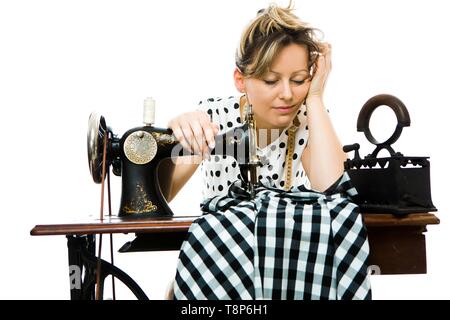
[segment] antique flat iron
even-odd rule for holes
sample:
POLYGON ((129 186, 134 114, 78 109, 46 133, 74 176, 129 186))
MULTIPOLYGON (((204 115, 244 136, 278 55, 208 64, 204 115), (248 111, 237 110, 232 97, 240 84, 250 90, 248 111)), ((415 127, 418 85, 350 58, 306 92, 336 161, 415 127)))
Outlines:
MULTIPOLYGON (((153 99, 149 98, 144 101, 144 126, 133 128, 124 133, 121 138, 117 137, 107 125, 104 117, 94 113, 89 116, 87 142, 89 169, 95 183, 102 183, 102 171, 103 159, 106 159, 106 168, 112 166, 114 174, 122 177, 122 190, 120 207, 118 217, 161 216, 172 216, 173 214, 164 197, 165 191, 169 189, 174 167, 173 161, 164 162, 170 165, 160 166, 163 159, 194 155, 189 151, 185 150, 169 129, 154 127, 155 103, 153 99), (106 149, 106 156, 102 153, 106 149)), ((242 179, 247 190, 254 196, 254 190, 258 182, 257 167, 261 165, 256 150, 256 128, 252 109, 249 105, 245 111, 245 120, 243 125, 232 129, 215 137, 215 148, 210 150, 210 155, 231 156, 235 158, 240 168, 242 179)))
POLYGON ((347 145, 343 147, 344 152, 354 151, 354 158, 346 160, 344 165, 358 194, 354 201, 360 206, 362 212, 369 213, 389 213, 398 215, 436 211, 431 199, 430 180, 430 166, 429 157, 417 157, 405 156, 399 152, 395 152, 391 145, 399 138, 404 127, 410 126, 410 119, 408 111, 404 104, 396 97, 386 94, 382 94, 373 97, 364 104, 359 114, 357 122, 357 132, 364 132, 368 141, 376 146, 374 151, 361 159, 359 153, 360 144, 347 145), (374 110, 382 105, 386 105, 393 110, 397 118, 396 128, 392 136, 385 141, 380 143, 373 136, 369 128, 370 118, 374 110), (390 157, 376 157, 383 148, 389 152, 390 157))

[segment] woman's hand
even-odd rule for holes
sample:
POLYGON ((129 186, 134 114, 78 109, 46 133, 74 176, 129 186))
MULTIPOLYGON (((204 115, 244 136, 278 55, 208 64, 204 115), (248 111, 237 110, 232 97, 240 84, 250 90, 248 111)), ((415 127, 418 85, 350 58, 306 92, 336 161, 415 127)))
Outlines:
POLYGON ((331 70, 332 65, 331 60, 331 44, 325 43, 321 45, 319 56, 317 59, 311 81, 308 93, 306 100, 313 100, 318 99, 322 100, 328 76, 331 70))
POLYGON ((174 135, 181 144, 185 150, 189 150, 195 154, 200 155, 205 159, 209 153, 209 148, 214 148, 215 144, 215 137, 219 130, 218 125, 210 121, 210 117, 206 112, 200 111, 190 112, 184 113, 170 120, 167 126, 172 129, 174 135))

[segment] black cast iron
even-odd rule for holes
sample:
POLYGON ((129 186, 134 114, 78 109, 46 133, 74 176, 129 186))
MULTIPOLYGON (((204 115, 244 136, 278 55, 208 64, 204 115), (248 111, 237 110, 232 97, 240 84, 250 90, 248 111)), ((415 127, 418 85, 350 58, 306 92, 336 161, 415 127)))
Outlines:
POLYGON ((357 124, 357 131, 363 132, 368 140, 376 146, 374 151, 361 160, 359 153, 359 144, 346 145, 343 149, 345 153, 354 151, 354 158, 346 160, 343 165, 358 193, 354 201, 360 206, 362 212, 371 213, 390 213, 399 215, 413 213, 436 211, 431 199, 430 178, 430 166, 429 157, 407 157, 399 152, 395 152, 391 145, 400 137, 403 128, 410 125, 410 117, 406 107, 397 97, 387 94, 383 94, 372 97, 364 104, 359 114, 357 124), (397 125, 394 132, 390 138, 383 142, 378 142, 373 136, 369 128, 370 118, 374 110, 383 104, 391 108, 397 117, 397 125), (384 148, 389 152, 390 157, 377 158, 378 153, 384 148))

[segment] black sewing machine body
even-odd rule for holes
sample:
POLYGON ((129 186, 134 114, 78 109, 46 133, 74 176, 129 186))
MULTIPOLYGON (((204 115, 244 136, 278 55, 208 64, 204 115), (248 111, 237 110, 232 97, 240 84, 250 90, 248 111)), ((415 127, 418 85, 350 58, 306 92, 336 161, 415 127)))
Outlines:
MULTIPOLYGON (((136 214, 143 215, 167 216, 173 214, 163 195, 167 192, 174 168, 173 162, 168 159, 192 155, 192 153, 183 148, 173 135, 171 130, 149 126, 145 126, 132 129, 126 132, 120 140, 120 156, 115 163, 121 165, 122 185, 122 192, 119 216, 128 216, 136 214), (129 139, 133 139, 135 135, 135 140, 146 139, 143 143, 155 147, 155 154, 151 161, 145 164, 140 164, 132 161, 132 152, 126 154, 129 139), (156 143, 149 143, 152 137, 156 143), (163 166, 162 160, 166 160, 163 166)), ((248 142, 248 124, 232 129, 216 137, 216 147, 210 151, 210 155, 229 156, 235 157, 242 170, 249 161, 248 142)), ((243 177, 247 175, 241 173, 243 177)))
MULTIPOLYGON (((166 172, 163 173, 168 179, 160 181, 159 177, 158 170, 162 160, 169 157, 172 150, 176 144, 175 140, 167 130, 150 126, 143 126, 134 128, 127 131, 120 139, 118 143, 119 153, 113 161, 113 171, 115 175, 122 176, 122 188, 121 201, 118 215, 121 217, 130 216, 144 216, 149 215, 162 216, 173 215, 173 214, 164 197, 168 189, 167 181, 172 175, 174 166, 164 166, 166 172), (142 153, 146 154, 148 157, 153 156, 151 160, 146 163, 139 163, 139 157, 142 157, 142 153), (130 144, 138 145, 136 152, 130 150, 126 153, 126 148, 131 149, 130 144), (147 147, 143 146, 147 143, 147 147)), ((146 162, 142 158, 140 162, 146 162)))
POLYGON ((349 159, 344 163, 344 167, 358 193, 354 200, 360 207, 362 212, 369 213, 388 213, 401 215, 411 213, 419 213, 437 211, 432 202, 431 198, 430 175, 430 166, 429 157, 406 157, 399 152, 395 152, 391 146, 399 137, 403 128, 410 125, 409 113, 403 103, 394 96, 382 94, 368 100, 361 110, 358 119, 357 130, 365 133, 367 140, 376 146, 375 150, 363 159, 361 159, 358 152, 359 148, 358 144, 344 146, 344 152, 356 151, 353 159, 349 159), (380 143, 372 136, 369 127, 370 118, 374 110, 381 105, 387 105, 395 112, 398 122, 395 130, 392 136, 384 142, 380 143), (376 157, 383 148, 387 150, 391 156, 380 158, 376 157))

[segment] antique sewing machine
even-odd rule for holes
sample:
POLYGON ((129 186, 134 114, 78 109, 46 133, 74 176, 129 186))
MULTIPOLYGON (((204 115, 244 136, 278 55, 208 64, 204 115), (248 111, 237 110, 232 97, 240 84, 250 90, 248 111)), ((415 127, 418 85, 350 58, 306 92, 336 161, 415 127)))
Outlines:
POLYGON ((345 145, 344 152, 354 151, 354 158, 347 160, 344 164, 345 169, 348 173, 358 193, 355 201, 360 207, 362 212, 373 213, 389 213, 399 215, 414 213, 437 211, 431 200, 430 179, 430 166, 429 157, 417 157, 405 156, 399 152, 395 152, 391 145, 399 138, 403 128, 411 125, 408 111, 404 104, 397 98, 391 95, 381 94, 370 98, 363 106, 359 114, 357 122, 357 131, 363 132, 368 140, 377 147, 363 159, 359 155, 359 144, 345 145), (397 118, 397 124, 394 132, 390 138, 383 142, 378 142, 371 133, 369 126, 371 116, 375 109, 382 105, 386 105, 393 110, 397 118), (389 152, 390 157, 376 157, 383 148, 389 152))
MULTIPOLYGON (((114 174, 122 177, 122 193, 118 217, 172 216, 173 214, 164 196, 169 189, 174 166, 172 161, 166 161, 164 166, 161 166, 163 159, 194 155, 191 151, 185 150, 172 133, 172 130, 154 127, 155 119, 155 103, 153 99, 149 98, 144 101, 144 126, 133 128, 124 133, 121 138, 117 137, 106 123, 105 118, 94 113, 90 115, 88 125, 88 136, 87 140, 89 167, 94 182, 101 183, 105 178, 102 174, 102 168, 105 162, 106 167, 112 166, 114 174)), ((232 129, 216 137, 214 148, 210 150, 210 155, 231 156, 235 158, 239 166, 244 186, 253 196, 257 181, 257 167, 261 165, 261 161, 256 153, 257 141, 255 122, 253 116, 252 105, 245 108, 245 120, 243 125, 232 129)))

